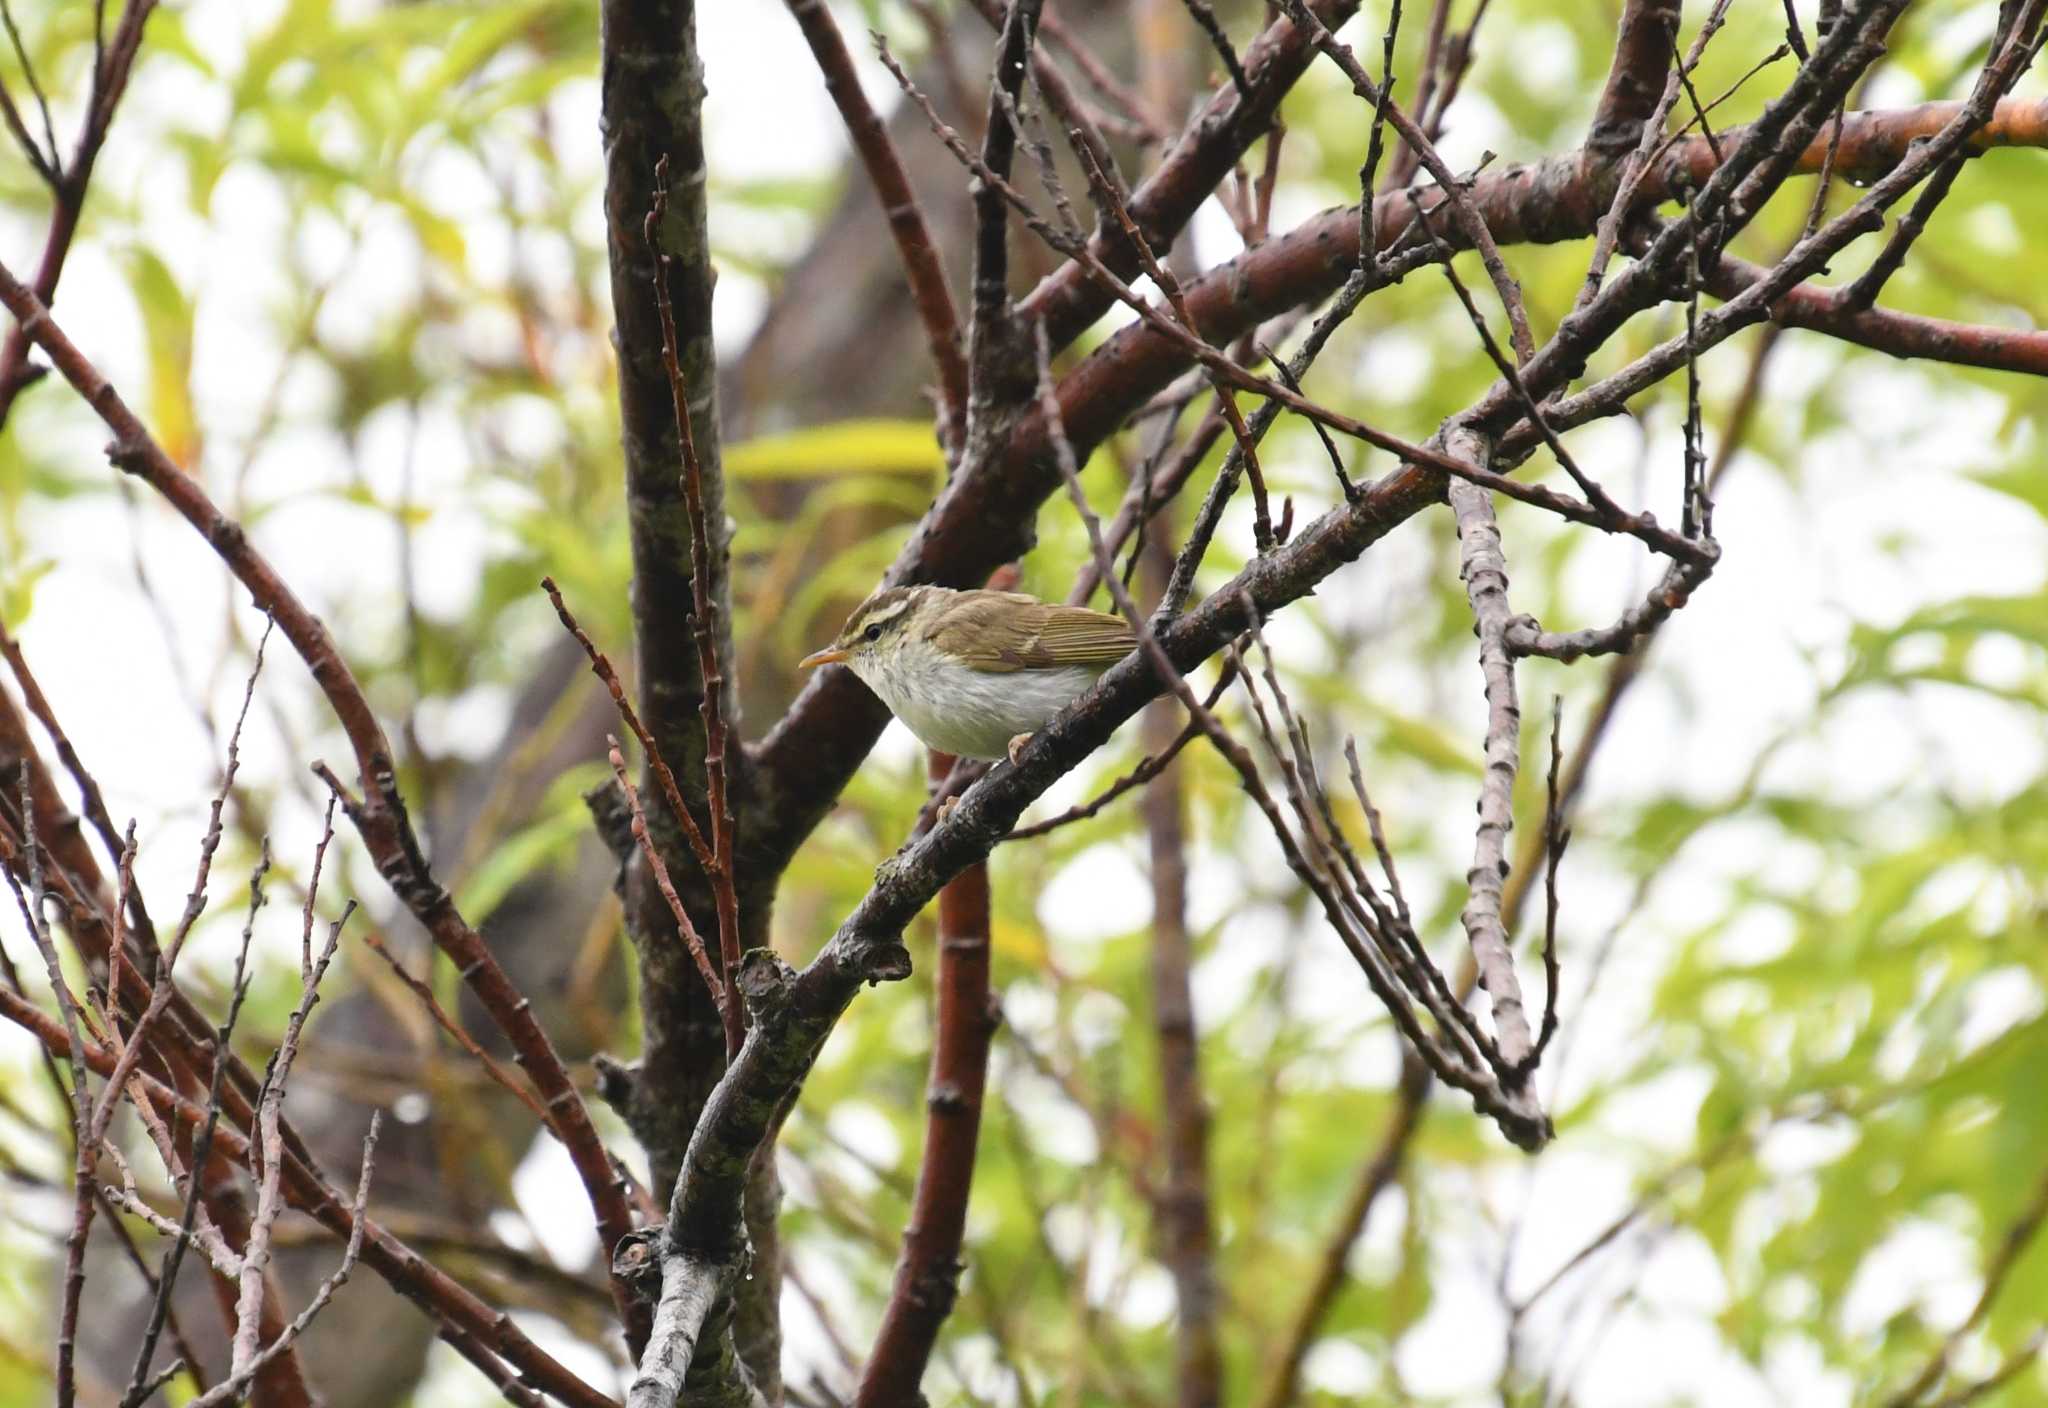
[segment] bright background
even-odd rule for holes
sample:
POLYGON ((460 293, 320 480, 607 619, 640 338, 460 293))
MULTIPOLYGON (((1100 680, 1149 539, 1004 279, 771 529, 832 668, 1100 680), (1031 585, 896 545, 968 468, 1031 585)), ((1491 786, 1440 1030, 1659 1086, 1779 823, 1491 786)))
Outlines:
MULTIPOLYGON (((1563 877, 1564 1034, 1542 1085, 1562 1137, 1531 1163, 1446 1095, 1433 1100, 1403 1178, 1375 1210, 1303 1375, 1310 1401, 1850 1404, 1905 1380, 1976 1301, 1982 1267, 2047 1166, 2048 970, 2048 476, 2035 382, 1900 363, 1794 332, 1769 352, 1761 404, 1719 496, 1723 567, 1667 631, 1600 749, 1563 877), (1632 1207, 1641 1215, 1511 1327, 1508 1310, 1632 1207)), ((60 320, 336 631, 437 805, 494 760, 558 628, 533 582, 547 570, 623 665, 629 653, 597 137, 594 6, 191 2, 156 16, 56 304, 60 320)), ((1130 802, 1091 823, 998 853, 997 983, 1004 1003, 962 1301, 928 1387, 935 1402, 1100 1401, 1169 1385, 1172 1297, 1133 1178, 1155 1111, 1143 829, 1130 802)), ((118 819, 137 818, 139 881, 161 917, 181 901, 261 622, 196 535, 105 466, 101 430, 62 386, 25 394, 0 445, 0 606, 118 819)), ((1399 1049, 1381 1011, 1215 760, 1190 754, 1197 1010, 1209 1100, 1232 1402, 1253 1400, 1324 1236, 1385 1121, 1399 1049)), ((1355 733, 1427 939, 1452 963, 1483 711, 1446 515, 1411 524, 1274 625, 1273 638, 1329 768, 1355 733)), ((930 994, 927 974, 862 998, 829 1049, 787 1137, 790 1379, 846 1387, 826 1319, 860 1353, 878 1316, 920 1144, 930 994)), ((734 472, 750 732, 787 699, 789 666, 871 582, 935 482, 916 433, 865 424, 826 456, 773 439, 774 405, 750 405, 754 468, 734 472), (818 544, 793 586, 782 554, 818 544)), ((780 7, 719 5, 702 14, 720 347, 737 357, 836 200, 846 151, 836 116, 780 7)), ((1454 167, 1558 151, 1582 131, 1612 35, 1602 8, 1497 0, 1443 146, 1454 167)), ((2048 294, 2048 193, 2038 152, 2000 152, 1969 168, 1886 301, 1940 315, 2038 326, 2048 294)), ((232 834, 189 972, 205 1006, 222 996, 258 831, 293 872, 319 833, 310 759, 346 755, 301 665, 274 643, 244 739, 232 834)), ((0 1402, 39 1402, 69 1160, 32 1045, 2 1031, 0 1402)), ((1427 271, 1371 301, 1321 364, 1309 390, 1398 434, 1422 436, 1493 376, 1442 281, 1427 271)), ((789 876, 777 914, 785 953, 807 956, 902 834, 923 793, 918 748, 895 726, 789 876)), ((438 844, 437 864, 476 920, 524 886, 582 884, 586 915, 614 913, 577 855, 595 750, 512 814, 438 844)), ((1639 552, 1505 510, 1517 604, 1561 630, 1608 619, 1653 578, 1639 552)), ((1276 228, 1354 194, 1363 125, 1335 70, 1316 68, 1291 100, 1276 228)), ((583 1201, 557 1148, 500 1129, 512 1162, 489 1235, 582 1276, 596 1253, 583 1201)), ((1572 437, 1579 461, 1626 500, 1676 513, 1682 387, 1572 437)), ((1917 7, 1863 103, 1890 107, 1957 93, 1996 7, 1940 2, 1917 7)), ((2048 1302, 2048 1252, 2033 1248, 1956 1362, 1983 1374, 2030 1333, 2048 1302)), ((27 6, 19 17, 65 133, 76 126, 85 6, 27 6)), ((1536 663, 1522 671, 1531 760, 1558 693, 1571 740, 1607 668, 1536 663)), ((1570 307, 1586 248, 1510 249, 1541 331, 1570 307)), ((1781 7, 1744 0, 1700 83, 1716 93, 1779 40, 1781 7)), ((32 267, 46 210, 32 172, 0 165, 0 258, 32 267)), ((1282 427, 1267 472, 1308 511, 1333 497, 1314 437, 1282 427)), ((1026 585, 1057 596, 1086 551, 1070 510, 1048 508, 1026 585)), ((1711 448, 1759 345, 1749 332, 1704 364, 1711 448)), ((587 1323, 534 1307, 521 1320, 594 1375, 615 1373, 587 1323)), ((835 5, 850 38, 876 26, 913 57, 927 46, 912 10, 835 5)), ((436 1348, 413 1402, 488 1402, 467 1366, 436 1348)), ((1796 232, 1812 182, 1795 181, 1743 247, 1754 258, 1796 232)), ((1136 758, 1133 728, 1044 804, 1077 801, 1136 758)), ((296 901, 279 896, 256 950, 281 975, 297 951, 296 901)), ((403 921, 346 835, 343 880, 378 924, 403 921)), ((1192 232, 1197 264, 1229 258, 1238 238, 1213 203, 1192 232)), ((1593 372, 1671 331, 1668 309, 1637 320, 1593 372)), ((443 1108, 424 1088, 391 1101, 400 1120, 435 1127, 443 1108)), ((1734 122, 1791 72, 1780 63, 1729 106, 1734 122)), ((1232 519, 1216 580, 1250 549, 1249 523, 1232 519)), ((39 969, 10 907, 0 940, 25 969, 39 969)), ((252 1016, 274 1030, 289 979, 277 977, 252 1016)), ((1384 15, 1373 5, 1344 37, 1373 51, 1384 15)), ((1112 504, 1122 470, 1098 455, 1088 482, 1112 504)), ((2048 1402, 2038 1369, 1996 1402, 2048 1402)), ((846 416, 916 418, 916 405, 847 407, 846 416)), ((601 1045, 631 1052, 629 1001, 601 1045)), ((342 983, 368 983, 376 960, 352 951, 342 983)), ((893 84, 864 57, 869 95, 892 104, 893 84)))

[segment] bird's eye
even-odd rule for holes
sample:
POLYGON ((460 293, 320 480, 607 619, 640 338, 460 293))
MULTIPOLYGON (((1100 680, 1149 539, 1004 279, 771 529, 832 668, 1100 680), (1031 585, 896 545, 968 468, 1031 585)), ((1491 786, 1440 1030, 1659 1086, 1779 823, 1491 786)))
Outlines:
POLYGON ((877 641, 881 637, 882 629, 879 624, 869 624, 863 632, 864 638, 871 642, 877 641))

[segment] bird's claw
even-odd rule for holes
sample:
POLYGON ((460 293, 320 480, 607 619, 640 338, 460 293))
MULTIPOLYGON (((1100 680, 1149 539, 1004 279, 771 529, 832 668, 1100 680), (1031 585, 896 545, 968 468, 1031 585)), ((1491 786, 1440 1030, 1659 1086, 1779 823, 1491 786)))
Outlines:
POLYGON ((1018 766, 1021 753, 1035 735, 1029 733, 1022 733, 1012 737, 1007 746, 1007 757, 1013 767, 1018 766))
POLYGON ((960 802, 960 794, 954 794, 947 797, 940 803, 936 815, 936 824, 944 826, 960 802))

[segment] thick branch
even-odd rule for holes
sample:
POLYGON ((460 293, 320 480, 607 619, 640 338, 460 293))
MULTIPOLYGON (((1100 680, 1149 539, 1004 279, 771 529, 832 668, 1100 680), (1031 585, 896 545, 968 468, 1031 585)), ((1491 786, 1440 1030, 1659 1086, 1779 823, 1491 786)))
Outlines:
POLYGON ((1644 128, 1656 112, 1674 52, 1681 15, 1680 0, 1628 0, 1621 17, 1613 60, 1585 144, 1588 155, 1606 164, 1618 163, 1639 144, 1644 128))
MULTIPOLYGON (((779 866, 824 814, 888 718, 875 697, 843 670, 820 672, 755 752, 775 803, 748 836, 754 854, 779 866)), ((1058 484, 1041 420, 1028 415, 1015 432, 1001 465, 984 474, 956 477, 901 552, 890 577, 969 586, 1026 547, 1038 506, 1058 484)), ((1356 268, 1360 220, 1355 206, 1325 211, 1188 284, 1187 304, 1208 338, 1224 343, 1272 317, 1330 296, 1356 268)), ((1469 198, 1498 242, 1553 242, 1591 236, 1612 193, 1575 153, 1533 164, 1483 172, 1469 186, 1469 198)), ((1188 366, 1184 351, 1153 331, 1134 325, 1110 338, 1060 382, 1061 415, 1078 453, 1085 454, 1188 366)), ((1850 114, 1845 120, 1834 169, 1865 181, 1899 162, 1914 137, 1937 131, 1962 108, 1947 102, 1850 114)), ((1971 143, 1973 151, 2000 146, 2048 146, 2048 100, 2002 100, 1971 143)), ((1677 181, 1698 183, 1714 170, 1714 154, 1703 139, 1678 142, 1643 177, 1643 200, 1668 199, 1677 181)), ((1923 337, 1933 354, 1946 349, 1973 365, 2037 365, 2042 350, 2013 336, 1923 337)), ((1375 226, 1389 248, 1418 214, 1407 191, 1380 196, 1375 226)), ((1818 137, 1801 145, 1793 170, 1819 171, 1828 143, 1818 137)), ((1719 134, 1723 152, 1736 151, 1751 129, 1733 128, 1719 134)), ((1453 226, 1444 235, 1456 247, 1463 235, 1453 226)), ((1861 329, 1873 324, 1849 319, 1842 326, 1861 329)))
MULTIPOLYGON (((642 718, 707 837, 716 837, 707 790, 706 683, 693 637, 698 620, 692 581, 691 525, 679 472, 685 461, 653 282, 662 267, 673 312, 683 404, 699 467, 714 658, 730 661, 729 527, 721 466, 711 323, 713 275, 706 222, 702 108, 705 76, 695 40, 696 0, 605 0, 601 8, 601 111, 606 157, 606 213, 633 578, 632 602, 642 718), (664 160, 671 194, 649 244, 644 223, 664 160)), ((649 1156, 656 1188, 673 1178, 704 1100, 725 1061, 726 1040, 715 1003, 691 961, 648 866, 634 864, 627 870, 627 926, 637 945, 644 1049, 625 1114, 649 1156)), ((701 933, 719 931, 719 905, 705 870, 693 863, 675 824, 660 812, 648 818, 676 888, 701 933)), ((745 925, 738 948, 765 941, 773 888, 742 874, 734 904, 745 925)), ((733 812, 744 821, 755 808, 745 751, 732 748, 726 760, 733 812)), ((774 1370, 773 1293, 764 1280, 753 1294, 770 1307, 754 1366, 761 1377, 774 1370)), ((721 680, 720 718, 736 728, 739 714, 733 680, 721 680)))
MULTIPOLYGON (((1932 361, 2048 377, 2048 330, 1969 324, 1879 308, 1855 309, 1841 306, 1832 290, 1803 284, 1782 294, 1768 305, 1769 320, 1782 326, 1815 331, 1900 358, 1932 361)), ((1762 282, 1770 272, 1765 267, 1724 254, 1711 269, 1703 270, 1703 286, 1718 298, 1734 300, 1762 282)))
MULTIPOLYGON (((990 987, 990 886, 986 863, 970 867, 939 891, 936 1028, 928 1087, 926 1144, 889 1302, 853 1400, 855 1408, 882 1408, 915 1401, 936 1340, 956 1298, 967 1209, 975 1165, 990 1043, 998 1021, 990 987)), ((929 769, 934 783, 943 783, 955 760, 935 752, 929 769)))
MULTIPOLYGON (((1501 910, 1501 890, 1509 871, 1506 840, 1513 823, 1513 795, 1519 761, 1520 714, 1513 659, 1506 640, 1512 617, 1505 560, 1490 498, 1484 489, 1461 480, 1448 487, 1461 545, 1461 576, 1475 621, 1488 715, 1484 746, 1484 779, 1480 793, 1473 862, 1467 875, 1468 897, 1461 919, 1491 1004, 1501 1057, 1509 1067, 1519 1067, 1533 1049, 1501 910)), ((1446 442, 1475 462, 1484 462, 1489 448, 1484 439, 1468 432, 1446 442)))

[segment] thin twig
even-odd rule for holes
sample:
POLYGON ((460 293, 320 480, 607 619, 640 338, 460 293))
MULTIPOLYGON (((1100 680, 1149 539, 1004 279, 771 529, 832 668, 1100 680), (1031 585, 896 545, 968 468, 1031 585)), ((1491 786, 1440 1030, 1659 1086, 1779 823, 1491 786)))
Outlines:
POLYGON ((1209 0, 1182 0, 1183 6, 1202 30, 1220 59, 1240 97, 1249 103, 1254 96, 1244 69, 1209 0))
POLYGON ((441 1004, 429 984, 411 972, 373 930, 364 933, 361 941, 382 959, 396 978, 420 1001, 438 1026, 481 1066, 488 1076, 527 1107, 543 1127, 554 1133, 552 1123, 538 1098, 525 1083, 489 1054, 441 1004))
POLYGON ((551 575, 540 580, 563 624, 584 649, 592 671, 606 687, 623 722, 640 742, 647 764, 662 789, 663 795, 701 869, 708 875, 716 864, 713 852, 694 816, 683 800, 673 772, 631 703, 613 664, 584 631, 566 605, 551 575))
MULTIPOLYGON (((17 317, 17 333, 33 341, 115 434, 109 458, 122 470, 144 480, 198 530, 305 661, 353 749, 364 796, 350 799, 328 768, 315 769, 331 780, 386 882, 441 947, 508 1038, 556 1117, 592 1205, 602 1245, 609 1249, 633 1226, 630 1207, 585 1107, 556 1049, 527 1001, 433 875, 399 791, 392 747, 360 685, 323 622, 310 611, 251 542, 245 530, 218 509, 198 479, 177 467, 114 388, 55 322, 43 300, 0 264, 0 301, 17 317)), ((641 1314, 622 1283, 614 1283, 615 1300, 636 1339, 641 1314)), ((151 0, 135 0, 123 17, 123 34, 130 16, 148 10, 151 0)))
MULTIPOLYGON (((1090 166, 1091 183, 1139 257, 1140 265, 1161 291, 1176 318, 1191 336, 1202 337, 1177 278, 1156 256, 1136 224, 1122 196, 1104 169, 1090 166)), ((1257 454, 1257 445, 1229 387, 1219 377, 1214 379, 1218 411, 1224 416, 1242 455, 1253 496, 1255 544, 1260 552, 1269 551, 1275 541, 1266 485, 1257 454)))
MULTIPOLYGON (((67 1236, 56 1349, 55 1396, 59 1408, 71 1408, 75 1400, 75 1348, 78 1318, 85 1276, 85 1255, 94 1206, 91 1197, 96 1142, 92 1137, 92 1104, 83 1061, 71 1061, 71 1090, 67 1091, 75 1148, 73 1219, 67 1236)), ((83 1016, 66 980, 45 912, 46 891, 27 768, 20 770, 19 801, 27 882, 26 893, 10 867, 5 873, 33 942, 44 961, 46 974, 73 1050, 79 1049, 83 1016)))
POLYGON ((849 52, 829 9, 820 0, 787 0, 787 7, 800 28, 871 183, 895 241, 911 296, 921 319, 939 383, 942 440, 957 448, 964 433, 968 385, 958 317, 935 244, 889 131, 866 98, 849 52))
MULTIPOLYGON (((1190 721, 1164 747, 1142 759, 1131 771, 1117 778, 1092 799, 1055 816, 1010 830, 1003 838, 1007 841, 1029 839, 1095 816, 1120 796, 1160 775, 1185 746, 1203 732, 1198 722, 1190 721)), ((1235 678, 1237 666, 1227 662, 1203 703, 1212 711, 1235 678)))
POLYGON ((258 1375, 269 1362, 288 1351, 347 1280, 361 1253, 366 1219, 364 1214, 374 1163, 374 1153, 381 1126, 382 1111, 373 1111, 365 1141, 357 1186, 351 1208, 352 1226, 339 1267, 323 1281, 306 1306, 272 1342, 249 1356, 228 1378, 188 1404, 186 1408, 222 1408, 241 1401, 258 1375))
MULTIPOLYGON (((186 1194, 179 1222, 180 1234, 166 1253, 155 1298, 121 1402, 121 1408, 137 1408, 144 1398, 149 1366, 168 1311, 182 1257, 200 1205, 202 1177, 220 1124, 222 1081, 228 1065, 231 1037, 249 986, 246 970, 249 929, 245 929, 244 941, 238 950, 227 1013, 215 1034, 215 1048, 203 1123, 193 1143, 186 1194)), ((83 1047, 74 1041, 72 1051, 81 1064, 83 1047)))
POLYGON ((734 1029, 737 1020, 725 1015, 731 1000, 726 984, 671 881, 667 867, 650 835, 637 790, 632 784, 617 737, 607 735, 609 763, 629 809, 633 837, 671 911, 690 954, 729 1031, 734 1029))
POLYGON ((1376 124, 1382 112, 1433 177, 1463 231, 1471 241, 1497 291, 1511 326, 1511 339, 1519 361, 1526 362, 1534 355, 1535 346, 1520 286, 1509 271, 1488 227, 1473 205, 1456 176, 1443 161, 1428 137, 1368 76, 1347 45, 1341 44, 1303 0, 1278 0, 1282 8, 1313 34, 1316 44, 1351 80, 1354 92, 1374 104, 1376 124))
MULTIPOLYGON (((711 526, 706 521, 703 468, 696 449, 667 281, 668 255, 658 253, 653 283, 662 332, 663 361, 668 375, 683 465, 680 477, 690 532, 692 601, 691 623, 702 686, 700 709, 705 731, 706 797, 713 857, 707 874, 717 915, 719 972, 728 977, 737 969, 741 952, 733 851, 736 825, 729 794, 726 755, 729 733, 723 705, 725 680, 718 647, 717 613, 719 596, 713 573, 723 576, 723 524, 719 529, 721 544, 714 561, 711 526)), ((654 192, 644 228, 649 249, 661 249, 655 235, 667 208, 667 157, 656 161, 654 192)), ((721 1002, 728 1059, 736 1055, 744 1035, 744 1015, 738 1003, 721 1002)))

